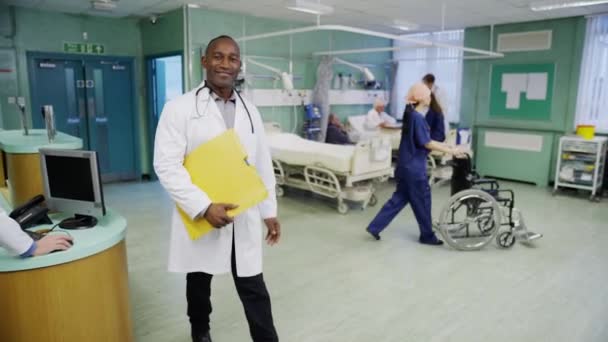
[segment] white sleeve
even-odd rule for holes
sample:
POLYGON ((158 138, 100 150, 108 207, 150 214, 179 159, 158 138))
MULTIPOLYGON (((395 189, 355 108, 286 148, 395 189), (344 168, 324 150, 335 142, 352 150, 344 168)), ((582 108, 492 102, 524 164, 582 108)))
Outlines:
POLYGON ((384 112, 382 114, 382 120, 386 123, 391 125, 395 125, 397 122, 395 118, 391 116, 384 112))
POLYGON ((276 194, 276 183, 270 150, 267 140, 262 120, 258 110, 254 106, 255 124, 255 131, 257 143, 256 152, 256 168, 265 185, 268 192, 268 198, 259 204, 258 207, 261 217, 264 219, 277 217, 278 212, 276 194))
POLYGON ((21 228, 17 222, 10 218, 2 208, 0 208, 0 247, 3 247, 7 249, 11 255, 20 255, 28 251, 32 245, 33 241, 21 228))
POLYGON ((181 209, 192 219, 207 209, 211 203, 211 201, 206 193, 193 184, 190 176, 183 165, 187 150, 187 115, 179 112, 174 103, 170 102, 165 105, 158 124, 156 134, 154 152, 154 169, 161 183, 170 196, 181 209))

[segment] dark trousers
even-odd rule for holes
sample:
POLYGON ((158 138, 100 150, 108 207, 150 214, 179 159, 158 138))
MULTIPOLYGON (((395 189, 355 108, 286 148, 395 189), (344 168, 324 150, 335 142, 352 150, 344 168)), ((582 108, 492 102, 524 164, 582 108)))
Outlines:
MULTIPOLYGON (((274 325, 271 309, 270 297, 265 284, 262 274, 251 277, 238 277, 236 270, 236 260, 234 250, 234 238, 233 236, 232 261, 232 273, 236 288, 244 309, 249 326, 250 334, 254 342, 275 342, 279 341, 274 325)), ((209 330, 210 315, 212 311, 212 307, 210 299, 211 291, 211 283, 212 275, 202 272, 187 273, 187 289, 186 293, 188 306, 187 311, 191 325, 193 334, 200 334, 209 330)))
POLYGON ((374 233, 378 234, 388 226, 397 215, 407 204, 411 205, 420 230, 420 239, 427 240, 434 237, 434 233, 432 229, 431 206, 431 193, 428 181, 424 180, 414 180, 412 181, 399 181, 396 190, 390 200, 389 199, 369 225, 369 230, 374 233))

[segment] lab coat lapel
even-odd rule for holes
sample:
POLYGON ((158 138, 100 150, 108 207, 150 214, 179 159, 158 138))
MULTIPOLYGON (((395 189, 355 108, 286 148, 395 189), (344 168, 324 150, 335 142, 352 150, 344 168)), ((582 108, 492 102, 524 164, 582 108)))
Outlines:
POLYGON ((235 94, 236 98, 235 109, 235 117, 234 128, 241 138, 245 134, 250 131, 249 118, 248 120, 247 114, 244 109, 242 101, 239 99, 237 94, 235 94))
POLYGON ((222 131, 225 131, 227 128, 223 117, 219 110, 219 109, 215 101, 207 89, 204 89, 199 96, 198 104, 201 116, 206 117, 213 120, 217 120, 219 122, 219 126, 223 128, 222 131))

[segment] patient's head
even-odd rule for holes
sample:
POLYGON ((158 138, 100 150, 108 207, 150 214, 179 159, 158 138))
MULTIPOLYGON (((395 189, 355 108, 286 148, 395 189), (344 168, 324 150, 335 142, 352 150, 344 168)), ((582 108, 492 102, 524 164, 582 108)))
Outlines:
POLYGON ((340 120, 335 114, 331 113, 329 116, 329 123, 332 125, 340 127, 341 126, 341 122, 340 120))
POLYGON ((384 112, 385 108, 385 101, 380 98, 376 98, 376 99, 374 102, 374 109, 379 113, 380 113, 384 112))

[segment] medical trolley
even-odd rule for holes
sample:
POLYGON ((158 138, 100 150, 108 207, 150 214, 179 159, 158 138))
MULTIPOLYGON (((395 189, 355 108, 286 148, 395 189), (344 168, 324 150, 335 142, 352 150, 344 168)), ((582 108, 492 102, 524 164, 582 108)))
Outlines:
POLYGON ((604 137, 596 137, 590 140, 575 136, 565 136, 560 138, 554 188, 553 193, 555 194, 559 188, 571 188, 591 191, 590 200, 598 200, 600 196, 601 198, 606 158, 607 144, 608 138, 604 137))

